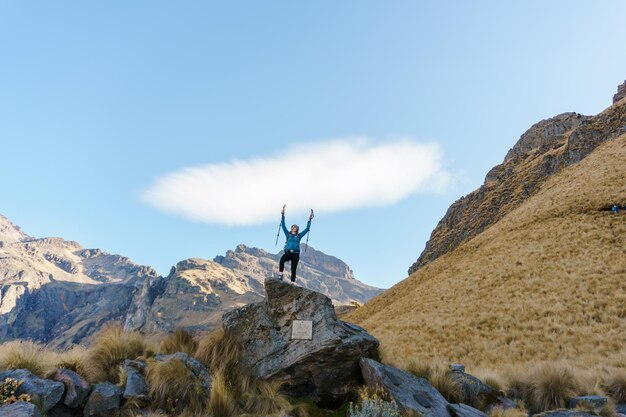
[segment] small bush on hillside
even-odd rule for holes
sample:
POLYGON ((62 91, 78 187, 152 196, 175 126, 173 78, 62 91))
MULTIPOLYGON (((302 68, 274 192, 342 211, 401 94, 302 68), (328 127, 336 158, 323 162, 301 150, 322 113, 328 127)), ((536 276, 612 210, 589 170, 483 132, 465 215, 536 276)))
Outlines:
POLYGON ((157 362, 153 360, 148 360, 147 377, 148 386, 153 405, 163 409, 168 413, 175 412, 179 413, 185 410, 192 412, 199 412, 205 407, 205 399, 206 393, 201 380, 195 376, 191 370, 181 360, 173 359, 167 362, 157 362))
POLYGON ((115 383, 119 383, 119 366, 127 359, 135 359, 140 356, 146 351, 147 345, 142 335, 137 332, 124 332, 120 324, 115 324, 106 327, 98 333, 92 345, 85 358, 84 365, 86 376, 93 383, 108 381, 115 383))
POLYGON ((3 344, 0 348, 0 369, 27 369, 34 374, 40 377, 44 377, 51 367, 53 353, 45 350, 42 345, 28 341, 14 341, 3 344))
POLYGON ((194 339, 192 334, 185 330, 179 329, 174 332, 166 336, 160 344, 159 353, 164 354, 171 354, 179 352, 183 352, 193 356, 198 348, 198 342, 194 339))
POLYGON ((401 415, 397 405, 395 401, 386 399, 382 392, 373 392, 366 390, 362 390, 359 395, 359 400, 357 404, 350 404, 348 413, 348 417, 400 417, 401 415))
POLYGON ((24 401, 28 402, 31 401, 30 395, 26 394, 16 395, 17 390, 23 383, 23 381, 19 381, 15 379, 11 378, 7 378, 2 382, 0 384, 0 406, 5 405, 11 404, 18 401, 24 401))
POLYGON ((626 402, 626 370, 617 370, 603 382, 602 386, 608 395, 617 403, 621 403, 626 402))

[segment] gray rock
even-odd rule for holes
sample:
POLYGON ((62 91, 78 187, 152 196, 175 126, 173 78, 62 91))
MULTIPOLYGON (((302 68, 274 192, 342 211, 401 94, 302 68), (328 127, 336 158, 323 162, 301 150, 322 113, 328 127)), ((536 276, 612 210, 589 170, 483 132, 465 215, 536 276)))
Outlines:
POLYGON ((83 408, 70 408, 61 402, 57 404, 57 405, 47 412, 45 417, 81 417, 83 413, 83 408))
POLYGON ((426 417, 450 417, 448 410, 449 403, 444 398, 427 380, 388 365, 382 364, 372 359, 362 358, 360 364, 364 379, 368 386, 375 388, 381 388, 395 401, 402 412, 411 411, 417 412, 426 417))
POLYGON ((202 385, 207 391, 211 391, 212 378, 209 372, 205 366, 197 360, 187 354, 183 352, 176 352, 178 353, 167 355, 158 355, 154 358, 159 362, 167 362, 174 359, 182 361, 202 383, 202 385))
POLYGON ((616 408, 617 413, 624 414, 626 414, 626 403, 618 403, 620 404, 616 404, 615 408, 616 408))
POLYGON ((148 386, 145 379, 144 374, 146 367, 145 362, 141 361, 125 360, 123 365, 127 377, 123 397, 128 400, 134 400, 143 405, 148 399, 149 395, 148 390, 148 386))
POLYGON ((77 408, 83 405, 89 394, 91 387, 89 383, 82 377, 75 372, 67 369, 59 368, 54 376, 54 380, 62 383, 65 387, 65 396, 62 403, 71 408, 77 408))
POLYGON ((121 408, 121 403, 122 393, 120 387, 108 382, 94 385, 92 392, 88 399, 84 409, 83 416, 86 417, 109 417, 113 415, 121 408))
POLYGON ((32 374, 29 370, 23 369, 11 370, 0 373, 0 381, 3 381, 7 378, 12 378, 23 382, 16 392, 16 394, 28 394, 34 400, 41 401, 44 410, 48 411, 60 401, 65 389, 64 385, 60 382, 40 378, 32 374))
POLYGON ((465 372, 465 366, 462 364, 450 364, 449 366, 449 370, 455 372, 465 372))
POLYGON ((260 303, 251 304, 223 315, 222 327, 244 346, 239 363, 256 378, 281 382, 289 396, 307 398, 323 405, 336 405, 352 398, 362 381, 358 362, 361 357, 373 357, 377 356, 378 341, 361 328, 337 319, 330 299, 317 292, 272 279, 265 279, 266 300, 260 303), (312 340, 292 340, 291 336, 293 320, 312 321, 312 340))
POLYGON ((556 410, 554 411, 550 411, 538 414, 536 416, 540 415, 542 417, 598 417, 597 415, 584 412, 573 411, 565 410, 556 410))
POLYGON ((18 402, 0 407, 0 417, 41 417, 41 414, 39 410, 34 404, 27 402, 22 401, 18 401, 18 402))
POLYGON ((487 417, 487 415, 481 411, 470 406, 465 404, 449 404, 448 409, 450 413, 453 417, 487 417))
POLYGON ((598 412, 604 407, 608 404, 608 398, 594 395, 589 395, 585 396, 581 396, 570 399, 567 407, 572 409, 580 406, 587 407, 591 407, 592 411, 598 412))
POLYGON ((463 403, 475 406, 483 405, 486 406, 490 404, 498 402, 499 393, 478 378, 462 371, 452 371, 448 371, 448 375, 460 385, 462 392, 463 403))

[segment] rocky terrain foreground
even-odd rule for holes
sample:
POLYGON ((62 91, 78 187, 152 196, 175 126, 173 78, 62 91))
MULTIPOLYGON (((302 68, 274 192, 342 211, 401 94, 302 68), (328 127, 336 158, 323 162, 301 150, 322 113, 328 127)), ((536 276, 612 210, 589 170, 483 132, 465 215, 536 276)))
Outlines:
MULTIPOLYGON (((393 408, 407 416, 417 414, 426 417, 484 417, 495 409, 522 412, 517 403, 503 393, 466 372, 462 365, 451 366, 441 374, 437 388, 427 378, 378 361, 378 341, 362 328, 337 319, 329 298, 317 292, 269 278, 265 283, 266 299, 223 314, 221 336, 216 332, 189 353, 194 344, 190 341, 178 345, 183 351, 156 354, 144 348, 131 353, 122 334, 109 334, 106 341, 100 340, 81 362, 73 362, 71 370, 66 364, 38 375, 25 368, 8 369, 0 373, 0 385, 14 384, 15 390, 0 388, 0 401, 0 417, 61 417, 65 416, 110 417, 122 412, 142 415, 159 410, 160 415, 179 415, 190 412, 199 415, 295 416, 300 415, 296 403, 307 400, 325 408, 319 411, 326 415, 351 401, 358 401, 356 406, 375 414, 382 407, 393 408), (251 392, 260 386, 264 387, 258 395, 251 392), (357 396, 367 388, 372 394, 357 396), (270 391, 270 386, 279 387, 279 391, 270 391), (93 372, 99 366, 105 373, 93 372), (119 369, 119 373, 109 371, 119 369)), ((553 412, 554 417, 580 417, 606 411, 607 397, 587 396, 567 398, 569 408, 553 412)), ((552 408, 547 407, 531 409, 530 416, 552 408)), ((142 342, 135 340, 132 344, 139 346, 142 342)))
MULTIPOLYGON (((98 249, 84 249, 77 243, 58 238, 32 238, 4 217, 0 215, 0 340, 30 339, 60 347, 79 343, 88 338, 108 322, 119 321, 129 330, 141 330, 149 333, 173 331, 178 328, 193 330, 210 330, 218 326, 222 312, 262 299, 264 295, 263 280, 277 270, 279 255, 242 245, 213 260, 189 259, 178 263, 166 277, 159 276, 153 268, 136 264, 126 257, 106 253, 98 249)), ((359 282, 345 262, 309 247, 299 267, 299 284, 328 295, 336 305, 365 302, 382 291, 359 282)))

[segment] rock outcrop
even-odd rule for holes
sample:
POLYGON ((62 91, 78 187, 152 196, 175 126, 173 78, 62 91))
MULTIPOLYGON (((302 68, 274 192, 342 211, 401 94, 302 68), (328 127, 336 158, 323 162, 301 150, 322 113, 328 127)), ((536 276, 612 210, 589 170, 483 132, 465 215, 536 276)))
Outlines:
POLYGON ((85 402, 91 390, 91 385, 82 377, 72 370, 58 368, 53 379, 64 384, 65 390, 65 395, 63 399, 63 404, 69 408, 75 409, 81 407, 85 402))
POLYGON ((617 92, 613 97, 613 102, 614 104, 626 97, 626 81, 624 81, 624 83, 618 86, 618 88, 617 92))
POLYGON ((564 168, 582 160, 602 143, 614 139, 625 132, 626 124, 626 101, 620 101, 596 116, 585 116, 575 113, 564 113, 536 124, 523 134, 515 145, 507 154, 503 163, 493 168, 487 173, 484 184, 476 190, 452 204, 436 227, 419 258, 409 269, 409 274, 457 247, 462 243, 481 233, 536 193, 547 178, 559 172, 564 168))
POLYGON ((115 415, 121 409, 122 391, 118 386, 108 382, 93 385, 93 389, 88 399, 83 412, 84 417, 109 417, 115 415))
POLYGON ((354 396, 362 380, 359 364, 360 357, 377 357, 378 341, 361 328, 337 319, 330 299, 317 292, 274 279, 267 279, 265 283, 266 299, 259 303, 248 305, 225 314, 222 321, 223 328, 242 344, 243 348, 239 364, 256 378, 281 382, 289 396, 308 398, 323 405, 336 405, 354 396), (310 340, 305 332, 303 339, 293 338, 294 321, 305 322, 303 327, 310 326, 310 340))
POLYGON ((449 403, 445 399, 425 378, 421 378, 391 366, 382 364, 372 359, 362 358, 360 362, 361 371, 367 385, 375 389, 383 389, 388 396, 395 401, 402 412, 412 411, 426 417, 451 417, 448 408, 449 403))

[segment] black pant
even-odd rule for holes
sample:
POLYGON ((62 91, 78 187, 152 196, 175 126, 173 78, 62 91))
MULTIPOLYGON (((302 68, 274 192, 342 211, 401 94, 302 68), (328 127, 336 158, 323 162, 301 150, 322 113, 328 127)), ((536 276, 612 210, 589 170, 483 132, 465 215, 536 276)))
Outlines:
POLYGON ((300 253, 294 252, 286 251, 280 259, 279 264, 279 271, 283 273, 285 261, 291 261, 291 282, 295 282, 296 276, 296 270, 299 260, 300 253))

